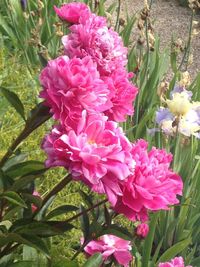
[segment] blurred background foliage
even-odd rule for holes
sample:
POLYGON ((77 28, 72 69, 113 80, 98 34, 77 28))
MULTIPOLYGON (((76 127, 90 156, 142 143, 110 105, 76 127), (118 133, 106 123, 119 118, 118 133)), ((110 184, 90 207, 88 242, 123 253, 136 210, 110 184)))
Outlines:
MULTIPOLYGON (((150 224, 150 232, 146 240, 139 240, 135 235, 136 224, 129 222, 122 217, 118 218, 113 222, 121 227, 121 235, 130 238, 133 242, 133 254, 135 258, 133 265, 138 267, 157 266, 158 262, 168 260, 178 255, 184 256, 186 263, 198 267, 200 266, 200 170, 199 141, 193 136, 187 137, 178 133, 174 136, 167 136, 160 131, 151 136, 148 130, 156 127, 155 122, 155 112, 162 103, 162 99, 159 93, 160 83, 168 82, 165 93, 168 98, 170 92, 181 80, 183 71, 186 71, 189 63, 190 49, 190 41, 192 33, 191 26, 188 35, 188 44, 182 49, 177 48, 177 40, 172 39, 172 44, 166 44, 166 49, 161 51, 160 47, 159 38, 153 28, 153 18, 151 18, 149 9, 145 7, 138 13, 131 16, 127 14, 125 18, 121 19, 120 8, 121 1, 115 1, 109 5, 106 0, 95 1, 85 0, 94 12, 108 17, 108 21, 114 15, 110 23, 118 30, 124 41, 125 45, 129 47, 129 56, 128 69, 135 73, 133 80, 139 88, 139 93, 135 105, 135 115, 122 125, 131 141, 141 138, 148 140, 150 147, 154 146, 163 148, 174 154, 173 169, 182 176, 184 183, 184 193, 179 205, 173 207, 168 211, 162 211, 151 215, 150 224), (137 29, 137 37, 132 35, 133 29, 137 29), (127 233, 122 226, 127 226, 127 233)), ((17 0, 2 0, 0 4, 0 86, 16 94, 24 105, 25 118, 29 115, 31 109, 41 101, 38 97, 40 86, 38 80, 38 75, 41 69, 49 59, 57 57, 63 50, 59 39, 63 34, 67 34, 68 30, 58 19, 53 10, 53 5, 58 5, 67 1, 54 0, 37 1, 31 0, 22 2, 17 0)), ((75 263, 66 262, 75 254, 81 267, 85 259, 83 255, 75 252, 79 249, 82 231, 98 232, 105 208, 95 209, 94 215, 85 216, 82 221, 77 220, 77 224, 75 228, 59 236, 49 238, 51 258, 46 257, 36 249, 26 245, 19 249, 8 258, 3 257, 0 261, 0 267, 9 266, 13 259, 22 260, 30 266, 77 266, 75 263), (99 224, 94 224, 93 217, 94 216, 99 224)), ((0 158, 6 153, 7 148, 24 128, 24 120, 9 104, 8 98, 2 93, 0 97, 0 158)), ((90 192, 81 184, 72 182, 62 191, 58 195, 48 208, 52 210, 56 207, 64 204, 73 205, 82 210, 91 206, 91 202, 96 202, 100 198, 90 192)), ((51 127, 51 118, 22 142, 13 155, 22 163, 25 159, 44 162, 45 156, 40 147, 44 135, 51 127)), ((42 197, 60 181, 66 175, 64 170, 56 168, 40 174, 34 182, 34 186, 42 197)), ((200 101, 200 76, 198 72, 195 78, 189 84, 187 89, 193 91, 193 101, 200 101)), ((66 214, 58 215, 58 219, 66 219, 75 214, 72 210, 66 214)), ((196 11, 194 6, 191 11, 191 24, 193 20, 193 15, 196 11)), ((180 3, 185 4, 185 0, 180 3)))

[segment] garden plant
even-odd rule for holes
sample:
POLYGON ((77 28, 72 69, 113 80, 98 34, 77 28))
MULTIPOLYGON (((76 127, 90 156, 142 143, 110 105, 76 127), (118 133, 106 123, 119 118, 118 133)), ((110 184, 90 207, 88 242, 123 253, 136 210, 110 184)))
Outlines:
POLYGON ((151 14, 152 1, 144 1, 144 6, 141 11, 131 16, 128 11, 122 14, 122 1, 90 0, 81 1, 39 0, 1 0, 0 5, 0 130, 1 143, 0 158, 0 267, 35 267, 39 266, 66 267, 128 266, 141 267, 200 267, 200 159, 199 150, 200 128, 200 72, 191 78, 188 67, 191 63, 191 43, 195 29, 194 16, 199 7, 199 1, 188 1, 191 17, 188 27, 188 40, 184 46, 173 35, 170 47, 161 50, 160 41, 153 26, 151 14))

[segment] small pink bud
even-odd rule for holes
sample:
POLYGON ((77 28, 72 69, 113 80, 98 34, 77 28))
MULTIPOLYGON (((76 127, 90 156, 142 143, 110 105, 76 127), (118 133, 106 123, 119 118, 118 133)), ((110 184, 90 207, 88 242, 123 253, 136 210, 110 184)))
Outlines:
MULTIPOLYGON (((37 209, 38 207, 33 204, 31 205, 32 209, 33 214, 37 209)), ((33 194, 33 196, 36 196, 41 197, 39 193, 36 191, 34 191, 33 194)))
POLYGON ((141 223, 141 224, 137 226, 136 233, 137 235, 143 238, 145 238, 147 235, 149 231, 149 225, 145 223, 141 223))

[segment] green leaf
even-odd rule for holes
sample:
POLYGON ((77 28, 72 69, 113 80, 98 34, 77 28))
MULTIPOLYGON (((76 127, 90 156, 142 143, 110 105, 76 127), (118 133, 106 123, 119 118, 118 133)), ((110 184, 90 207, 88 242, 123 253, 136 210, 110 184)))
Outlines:
POLYGON ((154 253, 154 255, 152 259, 153 262, 155 263, 157 259, 160 252, 161 246, 162 248, 163 240, 165 238, 162 238, 159 243, 154 253))
POLYGON ((75 211, 79 210, 77 209, 79 208, 73 205, 63 205, 61 206, 60 206, 51 211, 46 217, 47 221, 48 220, 52 218, 60 215, 65 214, 69 212, 75 211))
POLYGON ((27 208, 27 206, 23 199, 20 196, 20 195, 15 192, 11 191, 8 191, 0 195, 0 198, 2 198, 6 199, 11 203, 18 206, 25 208, 27 208))
POLYGON ((32 221, 28 219, 23 219, 16 221, 11 228, 10 231, 20 234, 31 234, 42 237, 49 237, 63 234, 63 232, 71 230, 74 226, 64 221, 49 221, 42 222, 36 221, 32 221))
POLYGON ((41 173, 36 174, 34 175, 30 175, 24 176, 16 180, 13 184, 11 188, 11 190, 15 191, 22 190, 26 187, 32 182, 36 179, 41 177, 42 172, 41 170, 41 173))
POLYGON ((23 244, 29 245, 30 246, 41 252, 49 258, 50 257, 49 254, 49 250, 47 245, 45 241, 38 237, 37 237, 34 235, 23 234, 22 236, 21 234, 22 238, 26 241, 23 244))
POLYGON ((116 225, 112 225, 107 229, 103 230, 102 235, 107 234, 111 234, 124 239, 126 240, 130 240, 134 237, 130 234, 132 233, 127 232, 129 231, 124 228, 120 226, 116 225))
POLYGON ((34 264, 30 264, 29 267, 36 267, 34 266, 40 267, 47 266, 47 258, 41 253, 34 248, 26 245, 23 245, 23 261, 32 261, 33 263, 34 264))
POLYGON ((17 213, 18 215, 21 210, 21 207, 17 206, 16 206, 14 207, 13 208, 8 210, 8 211, 5 212, 4 216, 4 220, 12 220, 17 213))
POLYGON ((164 252, 160 258, 159 259, 157 263, 158 264, 160 262, 165 262, 173 258, 181 252, 186 248, 188 247, 192 240, 190 239, 192 238, 188 238, 188 239, 181 241, 177 243, 164 252))
POLYGON ((29 160, 31 161, 28 161, 16 164, 7 169, 5 173, 10 177, 13 178, 21 176, 28 175, 36 173, 36 175, 39 171, 39 173, 43 173, 46 170, 44 166, 44 163, 39 161, 29 160))
POLYGON ((42 103, 39 103, 38 105, 31 110, 29 118, 27 120, 27 127, 30 133, 40 126, 41 125, 51 117, 50 110, 50 108, 46 106, 42 103))
POLYGON ((191 263, 193 267, 197 267, 200 266, 200 256, 198 257, 193 259, 191 263))
POLYGON ((13 260, 14 254, 15 253, 4 256, 0 258, 0 266, 3 267, 8 267, 11 263, 13 260))
POLYGON ((55 195, 51 197, 41 208, 37 214, 37 212, 36 210, 37 215, 37 219, 41 220, 42 219, 45 217, 46 213, 47 210, 52 203, 55 197, 55 195))
POLYGON ((136 16, 133 16, 127 23, 127 24, 124 28, 121 34, 123 41, 125 46, 128 46, 129 44, 131 34, 133 27, 134 24, 136 20, 136 16))
POLYGON ((14 263, 10 264, 9 263, 9 267, 22 267, 33 266, 31 265, 35 262, 31 261, 19 261, 17 262, 14 263))
POLYGON ((0 247, 2 247, 9 243, 12 243, 25 244, 34 248, 46 255, 48 258, 49 256, 49 252, 48 248, 46 244, 41 238, 37 237, 34 235, 28 235, 26 234, 20 235, 16 233, 9 233, 7 234, 0 234, 0 247))
POLYGON ((145 240, 143 250, 142 267, 148 267, 149 262, 152 248, 154 238, 155 230, 157 222, 158 216, 159 216, 159 212, 153 214, 149 227, 150 231, 149 231, 148 235, 145 240))
POLYGON ((97 253, 95 254, 89 258, 85 264, 84 263, 83 267, 100 267, 103 261, 102 256, 100 253, 97 253))
POLYGON ((2 15, 0 13, 0 26, 8 35, 12 41, 15 46, 16 43, 16 39, 15 35, 10 27, 2 15))
POLYGON ((20 115, 25 121, 25 119, 24 107, 21 101, 17 95, 13 92, 12 92, 7 89, 3 87, 0 87, 0 89, 2 93, 4 96, 8 101, 15 109, 20 115))
POLYGON ((80 218, 81 222, 81 227, 83 231, 85 241, 86 240, 87 240, 89 236, 90 228, 89 218, 87 212, 85 212, 85 209, 82 205, 81 207, 81 212, 83 212, 83 214, 80 218))
POLYGON ((13 165, 17 165, 16 164, 24 161, 27 157, 27 153, 21 153, 20 151, 20 154, 14 156, 8 159, 6 163, 4 164, 3 169, 5 171, 13 165))
POLYGON ((69 261, 65 259, 57 259, 55 263, 54 261, 52 264, 52 267, 79 267, 78 263, 77 263, 73 261, 69 261))
POLYGON ((24 198, 26 202, 28 201, 29 203, 34 204, 37 208, 41 208, 42 204, 42 198, 40 196, 36 196, 31 194, 25 193, 21 193, 22 197, 23 195, 23 200, 24 198))

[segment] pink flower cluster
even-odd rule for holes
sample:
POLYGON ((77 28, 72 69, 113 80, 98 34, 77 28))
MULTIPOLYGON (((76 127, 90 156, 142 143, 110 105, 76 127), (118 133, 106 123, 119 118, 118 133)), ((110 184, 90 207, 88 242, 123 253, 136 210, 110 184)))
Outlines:
POLYGON ((124 67, 127 63, 127 48, 123 46, 122 40, 118 33, 107 27, 106 19, 91 13, 87 6, 81 3, 73 3, 71 4, 65 4, 59 9, 55 7, 56 12, 60 18, 65 20, 69 23, 73 24, 70 28, 70 34, 62 38, 63 43, 65 48, 65 53, 71 58, 75 56, 81 58, 83 58, 88 55, 92 56, 93 61, 97 63, 97 67, 102 77, 103 76, 108 75, 119 68, 124 67))
POLYGON ((117 198, 117 201, 114 206, 115 211, 123 214, 131 220, 139 220, 144 221, 148 220, 148 211, 166 210, 169 209, 169 205, 176 204, 180 201, 175 197, 182 194, 183 185, 180 177, 169 168, 172 159, 172 155, 165 152, 167 151, 154 148, 148 152, 147 148, 148 146, 147 142, 143 140, 139 140, 138 142, 132 145, 132 158, 135 160, 136 164, 134 173, 128 177, 121 187, 123 194, 117 198))
POLYGON ((187 266, 185 266, 184 261, 182 257, 175 257, 175 258, 170 261, 170 262, 161 263, 157 266, 160 267, 192 267, 191 265, 187 266))
MULTIPOLYGON (((181 195, 183 185, 180 177, 169 168, 172 160, 172 155, 167 153, 163 150, 152 148, 149 152, 147 141, 141 140, 132 144, 126 137, 118 122, 126 121, 126 115, 133 115, 133 104, 138 90, 130 81, 134 74, 126 72, 125 67, 127 63, 127 49, 123 45, 121 37, 112 29, 107 27, 105 18, 94 15, 84 3, 70 3, 54 9, 60 18, 70 24, 70 33, 62 38, 66 54, 48 62, 40 76, 40 81, 43 89, 40 95, 49 107, 53 117, 57 122, 50 133, 44 139, 42 147, 47 154, 46 167, 62 166, 68 170, 74 180, 82 181, 94 191, 100 194, 106 194, 113 210, 124 215, 131 220, 139 220, 144 222, 148 220, 148 211, 155 211, 163 209, 169 209, 169 206, 178 203, 177 195, 181 195)), ((132 258, 130 242, 111 235, 104 235, 95 241, 91 241, 84 249, 89 256, 97 252, 102 253, 104 261, 108 261, 114 258, 117 263, 127 267, 132 258)), ((148 234, 148 225, 143 223, 137 227, 137 234, 143 238, 148 234)), ((166 267, 169 265, 159 265, 159 267, 166 267)))
POLYGON ((122 181, 134 171, 135 163, 131 155, 131 145, 121 129, 116 122, 108 121, 106 117, 99 114, 88 114, 83 110, 82 117, 76 127, 78 130, 70 130, 66 133, 66 128, 59 126, 54 127, 53 132, 44 139, 43 147, 49 157, 46 163, 46 167, 59 166, 63 166, 69 170, 75 180, 81 180, 89 186, 95 191, 99 193, 107 193, 111 199, 117 194, 122 194, 117 181, 122 181))
POLYGON ((137 93, 137 88, 129 81, 133 74, 127 72, 125 68, 127 60, 127 50, 123 45, 122 41, 118 34, 107 27, 105 18, 97 16, 90 12, 89 8, 83 3, 70 3, 54 9, 60 18, 71 24, 69 35, 64 37, 65 54, 49 62, 40 75, 40 79, 43 89, 40 95, 50 108, 54 119, 59 122, 53 127, 52 132, 45 137, 42 146, 48 156, 46 167, 63 166, 70 172, 74 180, 81 180, 94 191, 101 194, 105 193, 115 211, 123 214, 131 220, 147 221, 148 217, 148 211, 156 211, 162 209, 168 209, 170 205, 178 203, 177 195, 182 195, 182 182, 180 177, 171 170, 169 166, 172 159, 171 155, 162 150, 154 148, 149 152, 145 141, 141 140, 134 144, 130 143, 117 123, 125 120, 127 115, 133 115, 133 102, 137 93))
POLYGON ((121 266, 127 267, 129 266, 129 262, 132 260, 132 256, 130 252, 131 248, 130 241, 127 241, 115 236, 111 235, 102 235, 98 240, 92 241, 84 248, 84 250, 88 255, 92 255, 96 253, 101 253, 104 261, 109 261, 110 257, 113 256, 117 263, 123 265, 121 266))
POLYGON ((82 110, 97 112, 104 112, 110 119, 118 122, 125 121, 127 115, 133 115, 133 102, 137 94, 138 90, 130 81, 134 74, 126 72, 125 66, 127 62, 127 48, 124 47, 122 40, 118 33, 107 27, 105 18, 96 15, 90 12, 89 8, 83 3, 64 4, 61 8, 54 7, 56 12, 60 18, 72 24, 69 35, 62 38, 65 49, 65 55, 53 60, 49 61, 48 65, 41 73, 40 79, 43 89, 40 96, 46 99, 46 104, 50 107, 55 119, 60 121, 61 124, 68 128, 69 122, 76 124, 78 119, 81 115, 82 110))

